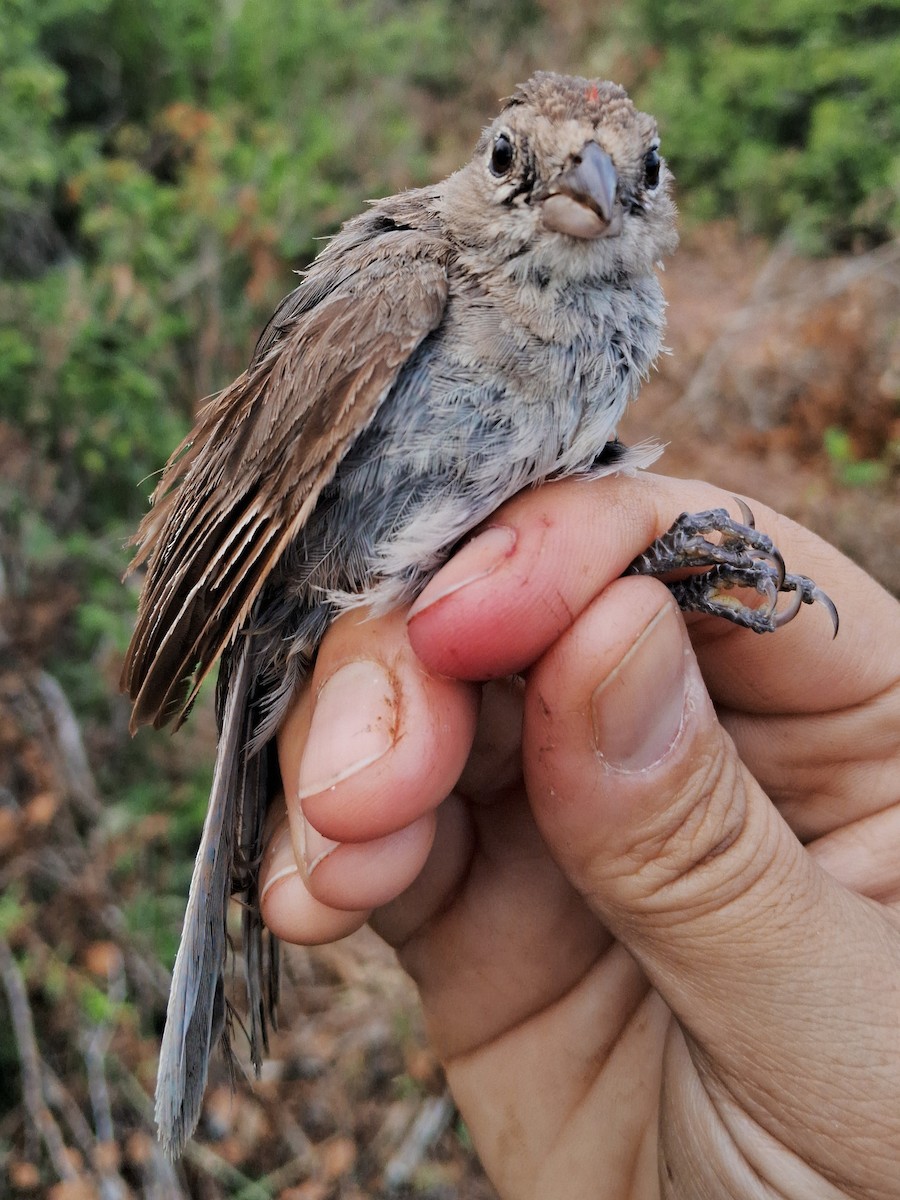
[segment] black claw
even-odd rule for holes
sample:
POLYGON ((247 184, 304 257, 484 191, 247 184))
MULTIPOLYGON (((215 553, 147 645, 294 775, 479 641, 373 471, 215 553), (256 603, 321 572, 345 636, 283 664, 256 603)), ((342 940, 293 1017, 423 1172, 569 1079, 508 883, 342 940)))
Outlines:
POLYGON ((840 622, 839 614, 835 605, 829 596, 816 586, 813 593, 812 599, 825 607, 832 621, 833 627, 833 640, 837 635, 839 630, 840 622))
POLYGON ((756 588, 765 598, 768 603, 768 611, 774 615, 777 605, 779 590, 776 581, 772 579, 765 578, 756 582, 756 588))
POLYGON ((739 507, 741 511, 743 522, 746 526, 752 529, 756 528, 754 515, 752 511, 745 501, 739 497, 733 496, 734 501, 739 507))
POLYGON ((803 603, 803 594, 799 589, 792 595, 790 603, 787 607, 779 612, 774 612, 772 618, 774 628, 780 628, 792 621, 799 611, 803 603))
POLYGON ((672 527, 631 564, 625 573, 664 577, 672 571, 701 567, 707 570, 667 584, 682 609, 721 616, 734 623, 757 632, 771 632, 793 621, 803 604, 822 604, 828 612, 837 636, 839 621, 837 610, 830 598, 808 577, 788 574, 783 556, 768 537, 755 529, 753 514, 744 501, 734 497, 745 523, 739 524, 722 508, 698 514, 682 513, 672 527), (757 607, 751 607, 729 594, 731 588, 753 588, 765 601, 757 607), (792 593, 791 602, 779 612, 776 602, 781 593, 792 593), (710 534, 720 534, 720 542, 709 541, 710 534))
POLYGON ((777 590, 781 591, 784 585, 787 572, 783 556, 777 548, 773 546, 772 553, 772 558, 774 559, 778 575, 777 590))

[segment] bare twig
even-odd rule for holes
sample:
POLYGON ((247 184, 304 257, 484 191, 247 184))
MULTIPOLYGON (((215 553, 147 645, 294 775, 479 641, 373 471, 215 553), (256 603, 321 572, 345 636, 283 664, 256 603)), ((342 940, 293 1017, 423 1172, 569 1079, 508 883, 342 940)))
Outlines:
POLYGON ((48 717, 53 736, 52 743, 58 761, 60 774, 66 785, 67 798, 86 817, 96 820, 101 810, 99 798, 82 740, 79 725, 68 699, 56 679, 46 672, 42 671, 37 674, 35 682, 37 692, 48 717))
POLYGON ((26 986, 7 940, 0 935, 0 974, 6 993, 21 1066, 22 1089, 25 1106, 33 1126, 46 1149, 57 1176, 62 1180, 76 1180, 78 1173, 69 1158, 63 1136, 45 1100, 42 1081, 41 1061, 26 986))
POLYGON ((315 1173, 317 1166, 317 1157, 312 1144, 305 1132, 286 1107, 280 1112, 279 1129, 282 1138, 291 1154, 291 1161, 301 1167, 305 1175, 310 1176, 315 1173))
POLYGON ((111 901, 95 912, 105 931, 117 945, 124 956, 127 972, 137 986, 138 992, 143 998, 153 997, 164 1005, 167 1001, 171 985, 171 974, 151 954, 138 949, 134 935, 128 928, 121 909, 111 901))
POLYGON ((62 1117, 74 1140, 88 1161, 92 1155, 94 1148, 94 1135, 78 1104, 47 1062, 41 1062, 44 1092, 48 1102, 62 1117))
POLYGON ((278 1169, 265 1176, 236 1193, 234 1200, 269 1200, 297 1182, 309 1177, 309 1173, 302 1162, 291 1160, 278 1169))
POLYGON ((445 1092, 441 1097, 428 1097, 423 1103, 405 1138, 397 1151, 386 1164, 384 1172, 384 1181, 388 1191, 395 1191, 410 1184, 423 1160, 453 1119, 455 1106, 449 1092, 445 1092))
MULTIPOLYGON (((253 1191, 261 1186, 227 1162, 208 1147, 190 1140, 184 1148, 184 1159, 219 1183, 237 1193, 244 1194, 257 1200, 270 1200, 271 1191, 253 1191)), ((155 1124, 152 1101, 138 1081, 120 1059, 110 1056, 110 1064, 115 1066, 121 1096, 143 1117, 145 1125, 152 1128, 155 1124)))
MULTIPOLYGON (((115 1135, 109 1091, 106 1080, 105 1061, 114 1030, 113 1020, 108 1014, 82 1040, 90 1096, 98 1147, 113 1147, 115 1135)), ((101 1181, 102 1200, 121 1200, 126 1194, 126 1185, 112 1163, 103 1153, 98 1153, 95 1157, 101 1181)), ((124 1001, 126 993, 125 978, 121 960, 116 954, 117 960, 110 973, 107 995, 113 1010, 124 1001)))
MULTIPOLYGON (((181 1184, 176 1167, 166 1156, 156 1138, 150 1134, 150 1158, 142 1165, 145 1178, 147 1200, 186 1200, 187 1194, 181 1184)), ((135 1077, 117 1057, 110 1055, 108 1064, 115 1069, 118 1097, 128 1103, 141 1119, 144 1128, 153 1128, 153 1104, 135 1077)))
MULTIPOLYGON (((90 876, 96 869, 79 839, 71 839, 66 844, 65 855, 53 846, 46 846, 33 856, 28 872, 34 879, 43 880, 77 897, 84 886, 84 880, 89 879, 89 893, 105 898, 110 897, 107 903, 91 906, 92 917, 96 919, 124 956, 127 972, 134 982, 137 992, 143 997, 152 997, 165 1005, 171 985, 171 975, 158 961, 138 948, 137 940, 127 926, 121 911, 112 901, 110 892, 105 880, 90 876)), ((0 872, 0 889, 12 882, 13 872, 0 872)), ((16 865, 19 873, 25 856, 20 856, 16 865)))
POLYGON ((166 1155, 158 1141, 152 1139, 150 1158, 144 1166, 146 1200, 186 1200, 186 1194, 180 1183, 176 1169, 166 1155))

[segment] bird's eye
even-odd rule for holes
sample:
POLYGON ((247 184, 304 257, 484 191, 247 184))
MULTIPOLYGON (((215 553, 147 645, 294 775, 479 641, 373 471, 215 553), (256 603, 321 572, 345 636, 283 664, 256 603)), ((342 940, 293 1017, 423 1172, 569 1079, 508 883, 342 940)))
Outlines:
POLYGON ((513 162, 514 154, 512 143, 506 134, 499 134, 494 142, 490 162, 490 170, 496 176, 502 176, 508 172, 513 162))
POLYGON ((644 160, 645 182, 646 186, 652 189, 658 186, 660 176, 661 160, 657 147, 653 146, 646 154, 644 160))

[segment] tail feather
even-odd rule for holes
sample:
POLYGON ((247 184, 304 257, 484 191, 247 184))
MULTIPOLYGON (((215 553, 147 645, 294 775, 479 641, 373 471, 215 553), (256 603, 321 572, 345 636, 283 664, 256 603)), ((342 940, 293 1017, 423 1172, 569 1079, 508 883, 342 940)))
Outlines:
POLYGON ((242 645, 229 679, 227 696, 222 713, 218 753, 208 811, 195 864, 180 946, 176 960, 157 1077, 156 1117, 161 1143, 172 1158, 179 1156, 199 1119, 213 1040, 224 1017, 223 978, 227 942, 226 927, 227 904, 232 888, 235 822, 241 780, 243 752, 246 741, 249 676, 247 646, 242 645))
MULTIPOLYGON (((242 933, 246 977, 251 1061, 258 1075, 261 1066, 263 1054, 268 1051, 267 1024, 272 1015, 276 998, 267 987, 264 992, 266 949, 264 942, 267 936, 261 919, 258 886, 259 862, 252 858, 245 865, 245 874, 242 879, 244 898, 242 933)), ((256 753, 250 752, 245 755, 241 808, 237 821, 240 832, 240 845, 246 854, 253 855, 263 843, 263 826, 265 818, 269 763, 271 747, 265 747, 256 753)), ((269 971, 272 955, 277 955, 277 941, 268 934, 269 971)))

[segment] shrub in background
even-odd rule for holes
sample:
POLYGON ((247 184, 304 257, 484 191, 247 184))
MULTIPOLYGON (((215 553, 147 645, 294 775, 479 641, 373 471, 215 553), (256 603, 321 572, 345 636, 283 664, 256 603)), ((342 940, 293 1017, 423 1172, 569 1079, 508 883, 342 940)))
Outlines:
POLYGON ((900 231, 900 1, 891 0, 763 0, 755 5, 733 4, 725 0, 636 0, 622 11, 633 43, 646 48, 639 100, 662 118, 666 150, 677 174, 684 204, 697 219, 735 213, 747 228, 774 234, 789 226, 802 249, 819 252, 853 248, 886 240, 900 231))
POLYGON ((423 0, 415 5, 358 0, 224 5, 212 0, 134 5, 125 0, 6 0, 0 20, 0 245, 0 416, 13 421, 60 470, 69 500, 68 520, 100 530, 109 519, 132 521, 144 507, 148 486, 137 485, 161 465, 187 425, 194 402, 231 378, 245 365, 254 334, 290 283, 289 266, 301 266, 315 253, 315 239, 377 194, 422 181, 429 158, 419 110, 411 98, 453 81, 459 39, 447 0, 423 0))
MULTIPOLYGON (((194 405, 240 372, 268 315, 317 248, 316 241, 374 196, 424 181, 440 134, 429 121, 430 106, 458 84, 465 24, 451 0, 266 0, 265 4, 158 0, 4 0, 0 5, 0 566, 26 628, 21 641, 61 682, 81 721, 101 789, 124 820, 140 820, 149 808, 191 812, 186 838, 198 829, 208 789, 202 772, 191 771, 182 738, 171 751, 158 739, 129 741, 125 700, 115 693, 118 664, 133 621, 135 590, 119 582, 129 556, 126 547, 161 465, 189 427, 194 405)), ((167 866, 153 887, 165 900, 167 866)), ((176 894, 185 882, 174 867, 176 894)))

